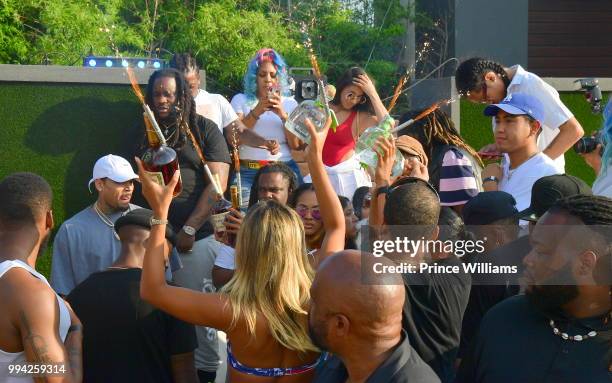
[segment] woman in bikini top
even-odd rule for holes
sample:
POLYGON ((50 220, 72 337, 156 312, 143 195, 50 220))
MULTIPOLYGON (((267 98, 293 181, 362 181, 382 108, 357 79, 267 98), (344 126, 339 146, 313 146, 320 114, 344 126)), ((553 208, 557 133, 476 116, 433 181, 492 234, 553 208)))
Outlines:
MULTIPOLYGON (((236 269, 232 278, 219 294, 205 293, 168 285, 164 278, 163 259, 167 249, 164 224, 153 226, 146 251, 141 282, 141 295, 145 300, 176 317, 193 324, 216 328, 228 333, 228 382, 262 383, 273 382, 292 383, 311 382, 314 376, 314 369, 321 359, 320 352, 313 344, 308 333, 308 306, 310 299, 309 291, 316 267, 320 260, 344 248, 345 226, 343 210, 325 172, 321 156, 322 148, 330 122, 326 129, 318 134, 310 125, 312 139, 307 155, 325 228, 325 237, 319 250, 311 258, 307 253, 304 229, 298 214, 290 208, 272 200, 261 201, 249 210, 238 233, 236 245, 236 269)), ((143 176, 143 192, 153 211, 156 219, 166 219, 175 180, 165 187, 155 184, 146 177, 139 161, 139 170, 143 176)))

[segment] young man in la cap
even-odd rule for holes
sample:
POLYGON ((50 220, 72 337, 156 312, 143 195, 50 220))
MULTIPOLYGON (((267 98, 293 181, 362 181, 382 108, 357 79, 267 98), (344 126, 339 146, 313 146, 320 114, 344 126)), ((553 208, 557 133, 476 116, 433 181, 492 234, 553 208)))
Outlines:
MULTIPOLYGON (((197 382, 193 351, 197 345, 194 326, 179 320, 151 306, 140 298, 139 287, 146 244, 151 231, 153 212, 147 209, 136 209, 119 218, 115 224, 115 230, 121 241, 121 250, 118 258, 109 268, 92 274, 66 297, 86 328, 83 339, 84 382, 170 382, 192 383, 197 382)), ((175 234, 171 225, 166 225, 166 255, 169 255, 175 242, 175 234)))
POLYGON ((51 279, 51 285, 60 295, 68 295, 73 288, 94 272, 102 270, 111 265, 118 258, 120 251, 120 241, 114 229, 115 221, 127 212, 140 207, 130 204, 134 187, 134 182, 138 177, 127 160, 119 156, 109 154, 97 160, 94 166, 92 179, 88 183, 90 190, 93 184, 98 194, 97 199, 94 203, 64 222, 61 226, 54 240, 51 279))
POLYGON ((507 96, 501 103, 490 105, 484 109, 485 116, 495 117, 495 141, 500 152, 507 154, 507 160, 501 164, 490 164, 482 171, 483 185, 485 191, 501 190, 511 194, 517 202, 516 206, 519 211, 525 209, 530 202, 532 185, 541 177, 560 173, 555 164, 548 156, 539 151, 537 144, 537 138, 541 130, 541 122, 543 118, 543 108, 541 103, 535 98, 526 94, 517 93, 507 96))

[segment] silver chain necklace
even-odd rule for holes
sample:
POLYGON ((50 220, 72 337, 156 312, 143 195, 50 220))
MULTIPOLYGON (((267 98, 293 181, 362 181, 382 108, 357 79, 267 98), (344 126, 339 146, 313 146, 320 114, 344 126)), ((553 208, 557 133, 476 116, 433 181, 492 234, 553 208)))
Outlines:
MULTIPOLYGON (((109 226, 114 236, 117 240, 121 240, 120 239, 114 228, 114 222, 105 214, 101 211, 98 206, 97 201, 96 201, 93 206, 95 211, 96 212, 98 216, 105 225, 109 226)), ((128 208, 128 213, 130 210, 130 208, 128 208)))

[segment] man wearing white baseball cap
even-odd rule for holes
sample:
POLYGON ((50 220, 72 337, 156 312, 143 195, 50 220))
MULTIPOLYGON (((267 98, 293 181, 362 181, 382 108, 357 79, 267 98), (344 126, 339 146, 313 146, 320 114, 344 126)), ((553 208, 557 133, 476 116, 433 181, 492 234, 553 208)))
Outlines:
POLYGON ((52 286, 60 295, 68 295, 73 288, 88 277, 92 273, 106 269, 116 260, 120 253, 121 245, 114 228, 115 221, 126 213, 140 207, 130 203, 134 187, 133 181, 139 179, 127 160, 119 156, 109 154, 97 160, 94 166, 92 179, 87 183, 90 190, 93 183, 98 193, 98 198, 94 203, 64 222, 58 231, 53 244, 53 251, 51 281, 52 286))

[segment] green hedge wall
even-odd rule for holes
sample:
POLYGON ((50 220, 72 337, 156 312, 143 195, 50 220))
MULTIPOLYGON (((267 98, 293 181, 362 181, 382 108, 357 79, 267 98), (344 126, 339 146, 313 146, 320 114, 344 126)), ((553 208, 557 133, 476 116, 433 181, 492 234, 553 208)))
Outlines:
MULTIPOLYGON (((80 85, 25 83, 0 83, 0 178, 17 171, 30 171, 39 174, 49 181, 54 191, 54 214, 57 228, 66 219, 82 209, 93 201, 95 196, 88 191, 87 186, 96 159, 108 153, 120 154, 123 147, 122 139, 125 129, 132 127, 141 121, 142 112, 130 88, 122 85, 80 85)), ((472 146, 478 149, 493 140, 490 120, 482 115, 483 106, 461 101, 461 133, 472 146)), ((587 132, 601 128, 601 116, 592 115, 582 93, 562 94, 562 99, 578 118, 587 132)), ((571 152, 566 155, 567 171, 584 179, 589 183, 593 181, 594 174, 581 158, 571 152)), ((50 275, 50 256, 48 251, 39 260, 37 267, 43 274, 50 275)))
MULTIPOLYGON (((103 85, 32 84, 24 83, 0 83, 0 178, 17 171, 31 171, 43 176, 51 185, 54 193, 53 210, 57 229, 66 218, 71 216, 92 202, 96 196, 87 191, 87 183, 91 176, 94 163, 100 156, 120 150, 124 130, 141 121, 142 112, 129 86, 103 85)), ((38 262, 37 267, 44 275, 49 275, 51 261, 49 251, 38 262)))

